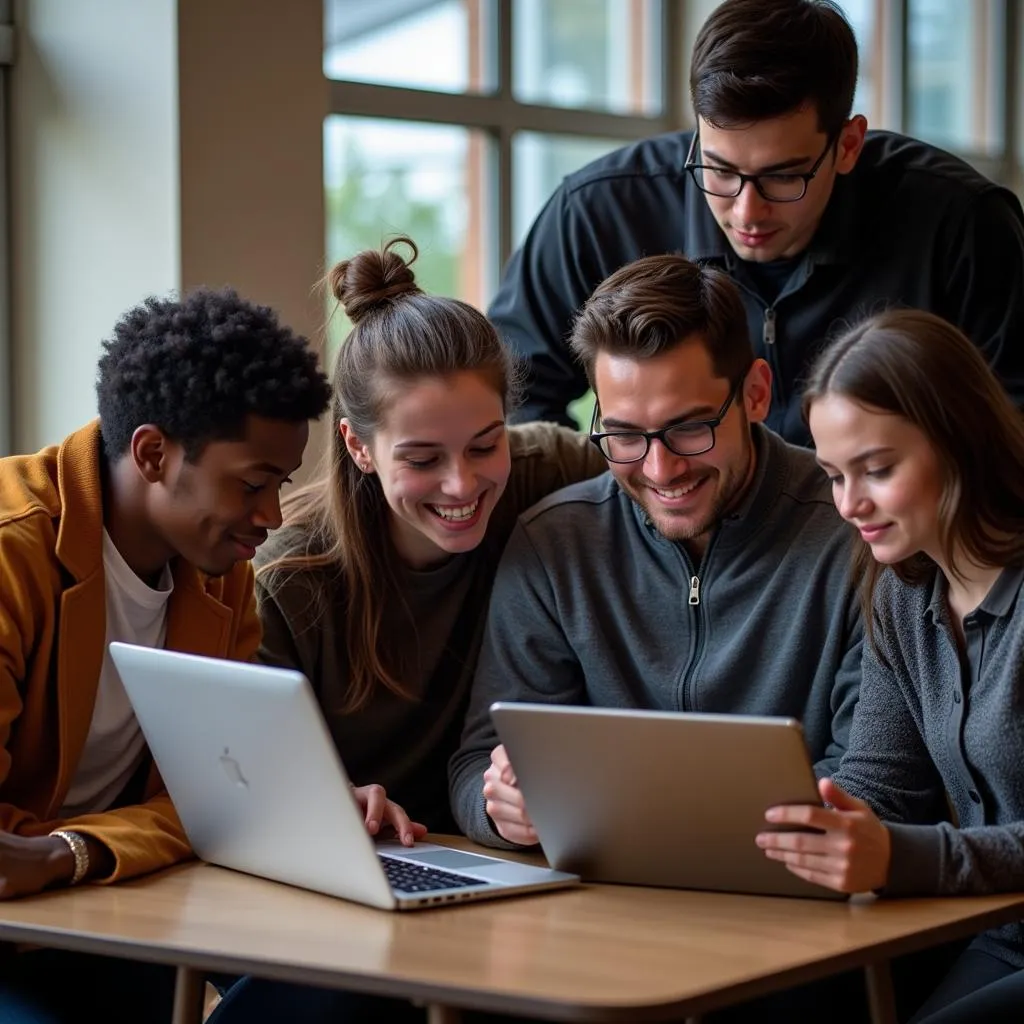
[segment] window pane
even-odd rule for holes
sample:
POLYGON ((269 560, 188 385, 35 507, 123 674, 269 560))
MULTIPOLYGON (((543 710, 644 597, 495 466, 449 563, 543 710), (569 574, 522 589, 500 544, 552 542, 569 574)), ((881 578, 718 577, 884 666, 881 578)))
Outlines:
POLYGON ((878 38, 876 34, 881 27, 875 25, 876 0, 841 0, 840 6, 854 30, 858 47, 858 79, 852 112, 865 115, 871 127, 882 127, 883 111, 878 86, 881 79, 881 69, 875 66, 879 58, 878 38))
POLYGON ((938 145, 957 150, 978 153, 997 153, 1002 149, 1003 77, 1002 47, 998 43, 1004 31, 1003 6, 1000 0, 908 0, 909 133, 938 145))
MULTIPOLYGON (((328 266, 365 248, 376 248, 393 235, 406 234, 415 241, 421 254, 413 268, 419 285, 426 291, 447 296, 457 296, 482 308, 492 290, 491 270, 496 262, 483 240, 494 238, 485 221, 489 208, 488 142, 478 133, 460 127, 417 124, 332 115, 325 121, 326 257, 328 266)), ((351 325, 339 310, 330 323, 330 338, 333 343, 346 335, 351 325)))
POLYGON ((689 99, 689 70, 693 47, 697 37, 706 20, 720 4, 722 0, 686 0, 683 10, 684 34, 684 41, 687 75, 685 85, 687 99, 689 99))
MULTIPOLYGON (((605 154, 626 144, 623 140, 604 139, 522 132, 515 135, 513 141, 513 225, 516 246, 521 243, 538 212, 566 175, 605 154)), ((584 396, 568 407, 580 430, 589 430, 594 404, 594 396, 589 390, 584 396)))
POLYGON ((491 39, 494 22, 494 0, 325 0, 325 31, 324 74, 329 78, 449 92, 481 91, 492 85, 489 75, 494 63, 487 40, 491 39))
POLYGON ((632 114, 657 114, 662 109, 661 64, 661 0, 516 0, 513 9, 513 89, 516 100, 569 108, 588 108, 632 114))
POLYGON ((625 144, 622 140, 599 139, 582 137, 523 132, 515 134, 513 141, 513 220, 514 244, 519 246, 538 212, 566 175, 595 159, 625 144))

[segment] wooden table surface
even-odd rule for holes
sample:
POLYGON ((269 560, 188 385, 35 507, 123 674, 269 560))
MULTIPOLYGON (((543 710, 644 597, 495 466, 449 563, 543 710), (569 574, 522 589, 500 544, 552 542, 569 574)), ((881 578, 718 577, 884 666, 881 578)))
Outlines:
POLYGON ((89 886, 0 904, 0 939, 164 962, 186 967, 246 973, 412 998, 434 1004, 495 1010, 558 1020, 656 1020, 689 1015, 966 935, 1024 915, 1024 895, 844 903, 603 885, 404 913, 381 911, 196 862, 111 887, 89 886))

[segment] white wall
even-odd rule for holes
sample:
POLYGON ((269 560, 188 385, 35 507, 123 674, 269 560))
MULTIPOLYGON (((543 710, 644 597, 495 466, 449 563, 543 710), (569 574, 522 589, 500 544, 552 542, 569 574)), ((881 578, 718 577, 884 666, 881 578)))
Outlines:
POLYGON ((15 5, 16 55, 12 78, 12 199, 14 450, 26 452, 56 441, 95 415, 94 377, 102 342, 121 313, 147 295, 176 289, 180 282, 178 128, 177 2, 168 0, 21 0, 15 5))
MULTIPOLYGON (((234 285, 245 296, 278 309, 284 322, 315 339, 323 322, 323 305, 312 289, 324 266, 322 134, 329 93, 321 71, 323 0, 20 0, 15 7, 16 51, 12 89, 14 451, 26 452, 56 441, 95 415, 94 372, 102 341, 123 312, 147 296, 200 285, 234 285)), ((307 453, 307 468, 316 461, 315 443, 307 453)))

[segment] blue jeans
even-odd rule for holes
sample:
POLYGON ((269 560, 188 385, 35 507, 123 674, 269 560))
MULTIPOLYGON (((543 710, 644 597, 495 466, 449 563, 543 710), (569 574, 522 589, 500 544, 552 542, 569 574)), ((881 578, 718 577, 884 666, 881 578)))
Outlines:
POLYGON ((16 953, 8 949, 0 957, 0 1022, 6 1024, 79 1024, 86 1019, 99 1019, 108 1024, 170 1024, 176 973, 174 967, 138 962, 124 959, 47 949, 16 953))

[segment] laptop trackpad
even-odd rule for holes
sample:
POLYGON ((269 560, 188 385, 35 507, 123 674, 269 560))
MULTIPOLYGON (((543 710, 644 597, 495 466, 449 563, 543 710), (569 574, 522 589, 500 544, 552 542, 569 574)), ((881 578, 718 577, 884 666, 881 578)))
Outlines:
POLYGON ((406 855, 406 859, 443 869, 479 871, 492 865, 493 859, 462 852, 455 850, 433 850, 420 853, 413 852, 406 855))

